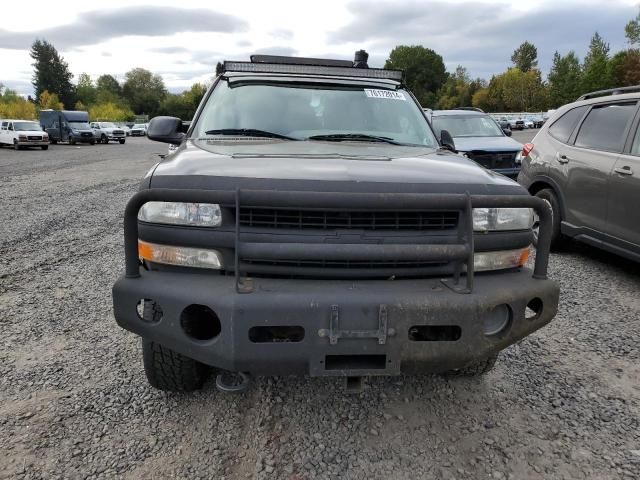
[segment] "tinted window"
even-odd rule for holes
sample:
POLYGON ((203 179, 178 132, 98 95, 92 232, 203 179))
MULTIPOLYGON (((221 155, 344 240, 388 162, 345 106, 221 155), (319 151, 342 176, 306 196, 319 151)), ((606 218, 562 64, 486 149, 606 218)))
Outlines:
POLYGON ((594 107, 589 113, 579 130, 576 140, 575 145, 579 147, 610 151, 621 151, 623 147, 625 130, 628 123, 635 111, 636 103, 629 103, 627 104, 612 104, 594 107))
POLYGON ((503 133, 494 120, 487 116, 482 116, 478 115, 474 116, 450 115, 452 116, 434 116, 432 120, 432 124, 437 136, 440 136, 442 130, 446 130, 454 137, 502 137, 503 133))
POLYGON ((582 106, 568 111, 551 125, 549 132, 552 136, 563 143, 567 143, 569 138, 570 137, 578 122, 582 118, 588 107, 586 106, 582 106))

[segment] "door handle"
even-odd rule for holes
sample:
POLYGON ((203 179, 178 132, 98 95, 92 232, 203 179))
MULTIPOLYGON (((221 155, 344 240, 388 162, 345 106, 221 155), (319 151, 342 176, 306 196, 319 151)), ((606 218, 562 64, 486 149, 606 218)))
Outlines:
POLYGON ((562 164, 567 164, 569 161, 569 157, 566 156, 566 155, 558 153, 556 156, 558 162, 562 164))
POLYGON ((614 171, 619 174, 624 175, 633 175, 633 171, 629 166, 625 166, 621 168, 615 168, 614 171))

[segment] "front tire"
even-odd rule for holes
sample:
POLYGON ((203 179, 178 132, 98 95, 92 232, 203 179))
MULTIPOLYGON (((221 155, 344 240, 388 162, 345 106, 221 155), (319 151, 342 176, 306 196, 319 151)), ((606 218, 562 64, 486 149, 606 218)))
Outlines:
MULTIPOLYGON (((142 338, 143 363, 146 376, 151 386, 160 390, 176 392, 190 392, 201 388, 210 372, 209 367, 148 339, 142 338)), ((150 322, 159 321, 162 314, 156 307, 155 302, 145 301, 143 312, 143 320, 150 322)))
MULTIPOLYGON (((544 200, 550 204, 552 211, 552 224, 551 247, 552 250, 559 250, 566 245, 567 239, 561 232, 561 216, 559 202, 555 193, 552 189, 547 188, 539 191, 535 194, 535 196, 544 200)), ((538 238, 538 231, 534 222, 534 245, 537 246, 538 238)))
POLYGON ((463 377, 473 377, 483 375, 487 373, 493 369, 499 355, 495 354, 489 357, 470 364, 460 369, 452 370, 445 373, 444 376, 463 377))
POLYGON ((120 144, 125 144, 125 139, 122 139, 120 140, 119 141, 120 144))
POLYGON ((18 142, 14 140, 13 146, 14 148, 14 150, 20 150, 23 148, 17 143, 18 142))
POLYGON ((108 142, 108 138, 107 136, 103 134, 101 137, 101 143, 103 144, 107 144, 108 142))
POLYGON ((48 148, 48 145, 45 145, 41 146, 41 149, 44 150, 48 150, 49 146, 48 148))

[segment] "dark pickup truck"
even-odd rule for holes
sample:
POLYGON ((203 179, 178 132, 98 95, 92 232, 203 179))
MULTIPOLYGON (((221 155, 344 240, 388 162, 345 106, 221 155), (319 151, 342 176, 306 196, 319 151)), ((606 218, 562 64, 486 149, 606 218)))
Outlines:
POLYGON ((552 218, 549 206, 514 182, 440 146, 416 100, 402 83, 402 72, 369 68, 361 51, 356 62, 254 55, 251 62, 225 62, 223 72, 209 89, 186 133, 179 118, 155 117, 148 126, 148 138, 180 146, 151 169, 126 207, 124 223, 126 272, 113 287, 114 314, 119 325, 143 337, 144 369, 151 384, 159 389, 188 391, 199 388, 213 369, 218 372, 217 385, 223 390, 244 389, 252 375, 346 376, 348 386, 357 390, 364 376, 422 372, 483 373, 493 366, 498 352, 548 323, 556 315, 559 291, 556 283, 546 278, 552 218), (525 267, 532 246, 534 210, 541 226, 533 269, 525 267))

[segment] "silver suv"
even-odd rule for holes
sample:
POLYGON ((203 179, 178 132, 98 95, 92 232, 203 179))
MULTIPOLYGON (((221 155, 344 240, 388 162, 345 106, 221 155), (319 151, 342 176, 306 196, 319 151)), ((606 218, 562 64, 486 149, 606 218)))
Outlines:
POLYGON ((595 92, 584 95, 575 102, 559 108, 532 141, 523 147, 523 163, 517 180, 533 194, 549 202, 554 210, 552 247, 558 247, 570 237, 640 262, 640 87, 628 87, 595 92))

